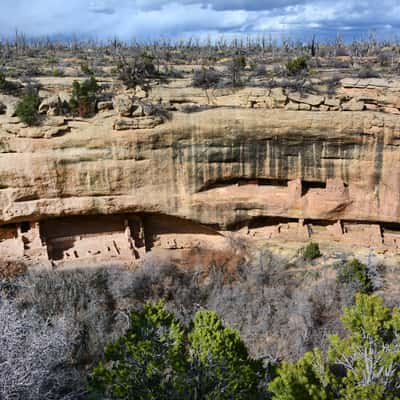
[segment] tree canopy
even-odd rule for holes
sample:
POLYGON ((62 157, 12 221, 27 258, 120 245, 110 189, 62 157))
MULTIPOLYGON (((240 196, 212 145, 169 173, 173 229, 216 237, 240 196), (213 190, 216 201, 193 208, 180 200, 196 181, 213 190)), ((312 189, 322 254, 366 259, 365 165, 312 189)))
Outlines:
POLYGON ((200 311, 196 314, 190 331, 183 328, 172 314, 166 311, 163 302, 154 304, 147 303, 142 311, 131 313, 131 327, 125 335, 106 347, 104 363, 99 364, 93 371, 90 382, 90 388, 97 398, 128 399, 191 399, 195 400, 206 399, 220 400, 231 399, 258 399, 262 394, 260 387, 265 372, 261 362, 251 359, 246 348, 237 331, 224 325, 214 311, 200 311))

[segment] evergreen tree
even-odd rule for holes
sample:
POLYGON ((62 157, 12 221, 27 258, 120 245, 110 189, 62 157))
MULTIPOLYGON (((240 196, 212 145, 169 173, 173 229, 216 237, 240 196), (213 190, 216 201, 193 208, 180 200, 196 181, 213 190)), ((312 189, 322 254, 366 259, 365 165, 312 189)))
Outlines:
POLYGON ((269 388, 275 400, 316 399, 326 400, 335 399, 356 400, 360 399, 379 400, 387 399, 394 400, 400 398, 400 310, 396 308, 392 310, 384 306, 382 299, 376 296, 370 296, 363 294, 357 294, 355 305, 345 309, 342 319, 343 324, 351 334, 343 339, 336 335, 330 336, 330 344, 326 359, 324 359, 321 352, 317 350, 305 354, 303 358, 294 364, 284 363, 278 369, 278 377, 270 383, 269 388))
POLYGON ((205 400, 221 400, 236 399, 241 400, 260 399, 263 393, 259 389, 264 377, 264 371, 261 362, 252 360, 238 334, 234 329, 223 326, 222 322, 214 312, 202 311, 197 313, 190 333, 186 332, 171 313, 166 311, 162 302, 155 304, 147 303, 142 311, 131 313, 131 327, 126 334, 114 343, 107 346, 105 353, 105 362, 98 365, 91 374, 90 387, 95 398, 154 400, 172 399, 205 400))

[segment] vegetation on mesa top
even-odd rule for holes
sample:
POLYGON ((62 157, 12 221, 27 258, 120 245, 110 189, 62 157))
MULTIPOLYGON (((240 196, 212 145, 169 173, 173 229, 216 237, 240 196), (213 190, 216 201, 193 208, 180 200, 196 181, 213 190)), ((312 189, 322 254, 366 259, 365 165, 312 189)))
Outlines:
POLYGON ((333 68, 363 77, 376 77, 382 72, 398 73, 400 48, 396 41, 380 41, 372 33, 367 40, 357 40, 346 44, 339 34, 334 42, 322 42, 315 37, 306 44, 287 39, 279 43, 270 37, 262 36, 228 40, 217 37, 214 42, 209 41, 203 42, 193 39, 175 42, 166 40, 145 44, 138 43, 128 44, 117 39, 104 43, 93 41, 79 41, 75 40, 62 42, 43 40, 28 40, 26 35, 17 33, 14 40, 1 40, 0 45, 0 62, 12 77, 45 75, 56 76, 82 76, 108 76, 118 74, 131 88, 140 80, 157 78, 160 73, 169 76, 176 76, 170 65, 199 65, 207 68, 218 65, 225 68, 225 72, 234 86, 243 83, 243 76, 246 75, 245 84, 248 77, 294 76, 308 71, 312 72, 320 68, 333 68), (24 62, 24 58, 28 58, 30 62, 24 62))
MULTIPOLYGON (((84 117, 91 117, 96 111, 96 94, 99 92, 100 88, 95 78, 92 77, 80 83, 74 80, 72 90, 72 95, 68 104, 64 104, 67 106, 67 112, 84 117)), ((32 126, 40 124, 40 116, 38 110, 40 103, 40 99, 38 93, 38 89, 31 86, 28 86, 21 99, 17 104, 15 114, 20 120, 29 126, 32 126)))
POLYGON ((72 96, 70 100, 69 105, 70 109, 73 114, 77 114, 81 117, 88 117, 94 114, 96 110, 96 95, 100 88, 95 78, 91 77, 80 84, 77 80, 73 82, 72 92, 72 96))
MULTIPOLYGON (((81 117, 91 117, 96 111, 98 88, 93 87, 94 77, 110 76, 117 77, 127 89, 141 88, 147 93, 152 86, 171 78, 190 76, 193 86, 205 89, 242 86, 281 87, 287 92, 293 91, 301 93, 335 95, 338 84, 344 75, 365 78, 381 76, 386 72, 398 72, 400 48, 397 43, 379 43, 373 36, 368 40, 347 45, 338 37, 335 43, 322 43, 314 39, 307 45, 286 41, 280 45, 264 38, 245 41, 219 41, 203 44, 193 41, 177 43, 166 42, 149 45, 140 44, 128 45, 115 40, 106 44, 92 42, 73 43, 27 42, 25 36, 17 36, 14 43, 4 41, 0 43, 0 64, 5 64, 0 73, 0 92, 20 96, 22 92, 16 78, 26 82, 31 78, 43 74, 49 74, 54 77, 85 76, 89 79, 82 83, 74 83, 71 101, 62 105, 62 115, 77 115, 81 117), (325 75, 327 66, 337 69, 333 75, 319 80, 311 79, 318 73, 325 75), (179 68, 182 64, 191 68, 179 68)), ((34 125, 40 122, 33 97, 23 96, 18 114, 21 120, 29 125, 34 125)), ((203 107, 186 106, 181 109, 190 113, 203 107)), ((113 93, 105 93, 104 102, 109 102, 113 93)), ((5 110, 4 105, 0 112, 5 110)))
MULTIPOLYGON (((311 78, 320 72, 324 76, 327 67, 336 69, 335 73, 329 78, 324 77, 321 81, 329 96, 334 95, 339 81, 343 75, 367 78, 382 76, 400 72, 400 46, 395 42, 379 42, 372 34, 368 39, 347 44, 338 36, 335 42, 329 43, 320 42, 315 38, 306 44, 286 40, 279 44, 268 38, 262 37, 228 41, 219 38, 214 42, 202 42, 192 40, 177 42, 156 42, 149 44, 129 44, 114 40, 107 43, 85 42, 57 42, 34 40, 28 41, 25 35, 17 33, 14 41, 0 41, 0 89, 1 93, 22 95, 21 86, 15 78, 26 81, 35 76, 48 75, 55 77, 72 76, 84 76, 90 78, 112 76, 121 80, 127 89, 141 87, 146 92, 154 85, 169 78, 173 78, 191 76, 194 87, 209 88, 249 85, 254 86, 281 87, 287 90, 317 94, 322 89, 311 78), (181 64, 191 68, 180 68, 181 64)), ((72 114, 87 117, 93 115, 95 99, 92 91, 86 93, 85 83, 82 88, 75 86, 69 110, 72 114)), ((21 113, 23 120, 30 124, 36 124, 38 120, 31 104, 23 99, 24 108, 21 113)))
POLYGON ((6 79, 6 74, 0 70, 0 93, 11 93, 13 92, 19 88, 19 85, 6 79))
POLYGON ((18 103, 15 111, 16 115, 21 121, 30 126, 37 125, 39 122, 38 106, 39 108, 40 101, 37 90, 35 88, 29 87, 26 92, 18 103))

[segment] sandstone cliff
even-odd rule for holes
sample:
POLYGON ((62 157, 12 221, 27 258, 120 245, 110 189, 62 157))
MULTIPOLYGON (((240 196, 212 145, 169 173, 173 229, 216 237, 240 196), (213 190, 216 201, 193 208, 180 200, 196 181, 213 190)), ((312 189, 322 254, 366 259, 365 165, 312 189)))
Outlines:
MULTIPOLYGON (((53 237, 54 228, 43 229, 43 222, 60 217, 96 215, 126 215, 120 222, 108 221, 95 228, 88 228, 91 220, 80 219, 84 228, 80 234, 117 232, 120 238, 144 235, 153 230, 149 245, 144 237, 142 247, 151 248, 162 233, 169 234, 166 247, 180 247, 197 235, 221 237, 218 231, 232 230, 256 237, 267 239, 281 236, 298 240, 307 240, 313 236, 328 240, 360 240, 366 245, 396 247, 400 240, 400 119, 393 113, 362 111, 292 111, 285 109, 265 109, 238 107, 220 107, 192 113, 173 112, 173 117, 163 123, 125 126, 123 130, 115 130, 115 121, 120 119, 115 111, 106 109, 90 120, 70 119, 49 116, 44 127, 22 129, 14 117, 0 116, 0 220, 3 225, 2 238, 13 240, 36 230, 42 244, 35 245, 32 254, 46 254, 46 236, 53 237), (157 228, 161 216, 168 219, 163 228, 157 228), (177 242, 174 234, 184 234, 182 243, 177 242), (142 219, 137 225, 129 222, 133 218, 142 219), (43 135, 47 128, 55 134, 43 135)), ((30 237, 12 244, 10 254, 26 255, 36 239, 30 237)), ((140 118, 150 121, 155 119, 144 112, 140 118)), ((79 229, 70 236, 80 237, 79 229)))

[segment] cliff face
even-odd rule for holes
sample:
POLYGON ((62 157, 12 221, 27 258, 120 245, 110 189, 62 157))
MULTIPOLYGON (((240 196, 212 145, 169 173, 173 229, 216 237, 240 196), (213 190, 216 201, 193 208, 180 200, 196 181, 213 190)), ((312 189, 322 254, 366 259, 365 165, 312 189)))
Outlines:
POLYGON ((3 136, 1 140, 0 174, 1 188, 0 216, 3 223, 64 215, 126 212, 131 211, 160 212, 197 220, 207 224, 227 225, 259 215, 319 219, 345 219, 365 221, 400 222, 399 162, 400 122, 396 116, 359 112, 347 112, 327 113, 254 110, 217 109, 190 114, 174 114, 173 120, 151 130, 113 132, 108 119, 98 118, 94 124, 81 123, 68 134, 61 137, 49 139, 28 139, 3 136))
MULTIPOLYGON (((172 219, 167 233, 203 234, 198 224, 211 226, 215 235, 222 230, 240 230, 244 234, 267 239, 281 235, 306 240, 314 234, 327 239, 340 240, 347 235, 349 240, 368 235, 367 245, 397 246, 397 232, 400 222, 400 121, 395 114, 364 111, 290 111, 282 109, 217 108, 193 113, 174 112, 171 120, 150 129, 113 130, 115 111, 104 111, 88 122, 81 120, 63 121, 64 130, 46 139, 11 135, 8 128, 15 123, 14 118, 0 119, 0 219, 4 229, 3 237, 14 236, 6 229, 20 229, 20 224, 28 223, 31 231, 36 223, 58 217, 113 214, 153 218, 158 214, 172 219), (193 226, 182 228, 183 221, 178 218, 193 221, 193 226)), ((131 224, 122 221, 119 228, 111 231, 122 232, 131 224)), ((138 230, 143 230, 146 222, 141 221, 138 230)))

